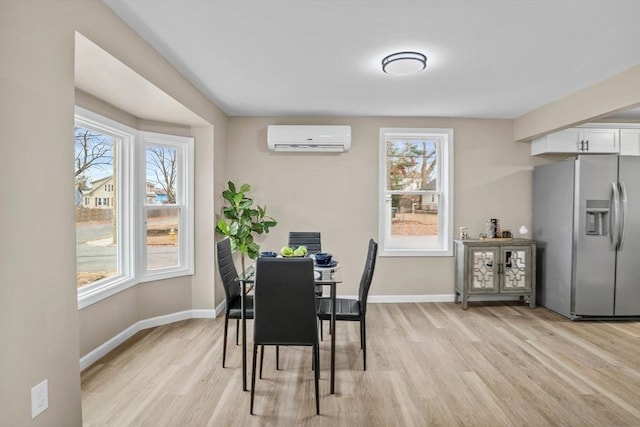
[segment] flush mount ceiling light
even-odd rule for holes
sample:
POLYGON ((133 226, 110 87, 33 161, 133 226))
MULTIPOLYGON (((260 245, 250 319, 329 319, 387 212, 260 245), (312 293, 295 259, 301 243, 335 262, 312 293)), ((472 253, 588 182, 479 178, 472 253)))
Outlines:
POLYGON ((420 52, 404 51, 391 54, 385 57, 382 61, 382 69, 385 73, 393 75, 402 76, 417 73, 425 69, 426 67, 427 57, 420 52))

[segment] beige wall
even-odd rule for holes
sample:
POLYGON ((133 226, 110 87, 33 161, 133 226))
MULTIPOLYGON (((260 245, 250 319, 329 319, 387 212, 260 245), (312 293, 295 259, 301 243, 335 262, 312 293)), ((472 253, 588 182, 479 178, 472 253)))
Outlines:
MULTIPOLYGON (((80 395, 79 355, 103 343, 139 320, 193 308, 214 309, 213 220, 217 207, 212 176, 225 176, 224 160, 214 158, 214 143, 224 146, 227 117, 99 0, 39 0, 23 1, 1 0, 0 5, 0 173, 0 222, 4 224, 0 250, 0 426, 80 426, 82 422, 80 395), (139 285, 78 312, 75 282, 75 230, 73 210, 73 153, 72 149, 74 94, 74 43, 76 30, 86 36, 210 124, 188 130, 196 139, 197 255, 195 276, 139 285), (30 410, 30 388, 46 378, 49 390, 49 408, 32 421, 30 410), (55 206, 44 216, 38 206, 55 206)), ((159 124, 135 118, 138 127, 154 130, 159 124)))
POLYGON ((0 223, 4 225, 0 246, 0 393, 0 425, 14 426, 81 425, 78 349, 78 318, 75 284, 75 254, 73 210, 71 193, 73 186, 72 146, 67 142, 73 139, 73 63, 74 45, 69 16, 59 16, 56 3, 2 2, 0 6, 0 140, 2 151, 0 158, 0 223), (48 378, 49 410, 31 421, 30 388, 48 378), (51 206, 50 214, 44 216, 37 206, 51 206), (60 25, 50 25, 53 20, 60 25))
MULTIPOLYGON (((333 252, 342 262, 344 283, 338 293, 354 295, 364 263, 368 238, 378 239, 378 151, 379 131, 380 127, 449 127, 454 129, 454 227, 467 226, 472 236, 481 233, 488 218, 500 218, 502 224, 516 229, 523 223, 530 228, 531 216, 532 170, 535 160, 530 157, 528 144, 512 142, 512 120, 412 118, 230 118, 228 131, 227 164, 229 178, 238 183, 246 182, 252 184, 252 195, 258 204, 267 204, 268 212, 280 222, 273 231, 260 239, 265 250, 277 250, 286 243, 288 231, 321 231, 323 249, 333 252), (266 129, 269 124, 347 124, 352 126, 352 150, 344 154, 274 153, 266 149, 266 129)), ((449 257, 379 257, 370 295, 433 295, 453 293, 453 259, 449 257)))

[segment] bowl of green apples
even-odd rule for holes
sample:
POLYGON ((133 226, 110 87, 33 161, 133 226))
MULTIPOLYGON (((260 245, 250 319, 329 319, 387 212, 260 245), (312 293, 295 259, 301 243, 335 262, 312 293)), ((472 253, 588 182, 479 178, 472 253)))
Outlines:
POLYGON ((285 246, 281 248, 280 253, 283 257, 303 257, 307 256, 308 252, 306 246, 297 246, 295 247, 285 246))

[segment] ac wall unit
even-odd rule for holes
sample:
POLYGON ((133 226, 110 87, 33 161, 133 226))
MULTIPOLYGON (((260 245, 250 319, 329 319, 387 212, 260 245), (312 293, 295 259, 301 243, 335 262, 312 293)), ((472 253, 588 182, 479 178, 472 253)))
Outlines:
POLYGON ((336 153, 349 151, 351 144, 351 126, 328 126, 306 125, 268 125, 267 141, 269 150, 281 152, 331 152, 336 153))

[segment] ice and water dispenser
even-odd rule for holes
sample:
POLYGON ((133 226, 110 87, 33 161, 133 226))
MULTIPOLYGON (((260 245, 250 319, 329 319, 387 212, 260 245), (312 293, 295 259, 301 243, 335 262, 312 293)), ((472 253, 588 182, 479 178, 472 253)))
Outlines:
POLYGON ((586 235, 601 236, 608 235, 609 213, 610 209, 609 206, 610 200, 586 200, 586 216, 585 233, 586 235))

